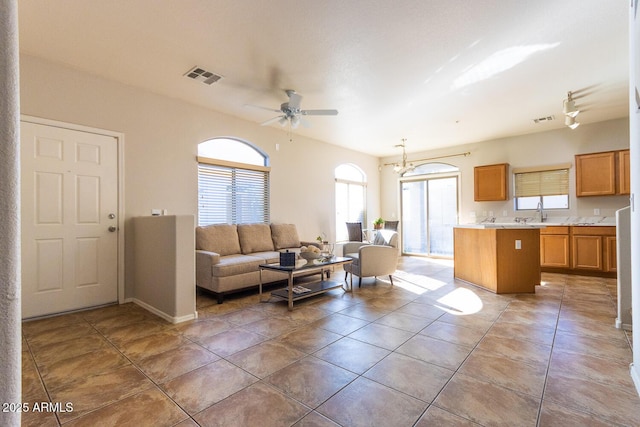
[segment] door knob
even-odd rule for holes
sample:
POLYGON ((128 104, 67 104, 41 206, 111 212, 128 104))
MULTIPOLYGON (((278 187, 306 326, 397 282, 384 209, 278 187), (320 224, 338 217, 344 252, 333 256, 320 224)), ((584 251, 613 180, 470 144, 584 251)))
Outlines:
POLYGON ((110 226, 108 229, 109 232, 114 232, 118 229, 114 226, 110 226))
POLYGON ((110 213, 108 216, 109 219, 115 219, 116 215, 114 213, 110 213))

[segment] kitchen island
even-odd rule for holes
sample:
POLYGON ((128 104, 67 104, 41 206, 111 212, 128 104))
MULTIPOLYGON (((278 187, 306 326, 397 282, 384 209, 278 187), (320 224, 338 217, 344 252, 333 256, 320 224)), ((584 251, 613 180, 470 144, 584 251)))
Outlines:
POLYGON ((519 293, 534 293, 536 285, 540 284, 541 278, 540 253, 540 229, 545 226, 534 225, 474 224, 454 226, 454 277, 481 287, 498 294, 519 293))

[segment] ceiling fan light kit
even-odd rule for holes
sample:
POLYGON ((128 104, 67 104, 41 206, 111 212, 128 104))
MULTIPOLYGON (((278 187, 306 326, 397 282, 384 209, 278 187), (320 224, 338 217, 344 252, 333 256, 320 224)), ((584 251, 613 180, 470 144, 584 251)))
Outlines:
POLYGON ((334 109, 306 110, 301 109, 302 96, 297 94, 295 90, 284 90, 290 100, 281 104, 279 109, 275 109, 271 108, 254 105, 250 105, 250 106, 278 113, 279 115, 261 123, 262 127, 277 122, 282 126, 289 124, 291 129, 295 129, 301 124, 305 127, 310 127, 309 123, 300 116, 326 115, 324 116, 337 115, 338 111, 334 109))
POLYGON ((401 162, 386 163, 379 166, 379 171, 381 171, 383 166, 393 166, 393 171, 399 175, 402 175, 408 172, 412 172, 416 167, 413 162, 420 163, 428 161, 441 159, 462 156, 468 156, 472 153, 468 152, 460 153, 448 155, 439 156, 428 158, 419 159, 408 161, 405 148, 406 138, 402 138, 402 143, 394 146, 402 148, 402 157, 401 162))

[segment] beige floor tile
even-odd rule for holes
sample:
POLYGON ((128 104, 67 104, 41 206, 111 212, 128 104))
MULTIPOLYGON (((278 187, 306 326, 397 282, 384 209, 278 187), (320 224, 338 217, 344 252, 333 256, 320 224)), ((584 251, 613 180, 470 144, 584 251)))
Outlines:
POLYGON ((127 365, 130 365, 130 361, 112 347, 99 349, 92 352, 59 360, 48 365, 38 367, 47 388, 51 390, 59 388, 66 384, 85 377, 115 370, 127 365))
POLYGON ((236 328, 222 332, 204 340, 201 344, 208 349, 221 357, 226 357, 267 340, 265 336, 259 335, 241 328, 236 328))
POLYGON ((117 326, 112 328, 108 328, 102 331, 108 340, 117 346, 119 346, 126 342, 140 338, 175 327, 166 321, 159 319, 147 319, 122 326, 117 326))
POLYGON ((439 321, 456 325, 478 330, 481 332, 486 333, 492 326, 495 320, 493 317, 487 318, 478 313, 470 315, 456 315, 449 313, 445 313, 437 320, 439 321))
POLYGON ((489 330, 485 336, 489 336, 507 338, 515 338, 527 341, 548 345, 552 345, 554 342, 554 338, 556 335, 556 329, 532 324, 520 324, 504 322, 499 319, 494 324, 489 330))
POLYGON ((166 330, 160 332, 125 342, 120 345, 120 350, 128 357, 133 360, 140 360, 159 353, 182 346, 190 342, 181 336, 176 330, 166 330))
POLYGON ((385 315, 390 313, 390 310, 386 310, 374 307, 370 307, 364 304, 360 303, 349 307, 339 312, 339 313, 353 317, 371 322, 377 320, 385 315))
POLYGON ((43 346, 33 353, 38 365, 49 365, 61 360, 77 356, 101 349, 114 348, 111 344, 106 341, 106 339, 97 333, 91 334, 77 338, 49 344, 43 346))
POLYGON ((225 360, 218 360, 170 380, 162 386, 166 393, 191 415, 195 414, 258 381, 259 379, 225 360))
POLYGON ((357 375, 351 372, 312 356, 308 356, 268 376, 265 381, 277 388, 287 395, 303 403, 311 408, 315 408, 355 379, 357 375))
POLYGON ((433 322, 433 320, 426 318, 396 311, 395 311, 375 321, 375 323, 414 333, 419 332, 433 322))
POLYGON ((304 357, 307 354, 292 347, 276 341, 269 341, 255 345, 245 350, 235 353, 227 358, 230 362, 238 366, 259 378, 264 378, 304 357))
POLYGON ((109 426, 141 426, 146 425, 159 427, 164 426, 170 427, 179 422, 187 419, 188 415, 158 389, 153 388, 128 397, 69 422, 64 426, 75 427, 84 426, 91 427, 100 425, 109 426))
POLYGON ((345 337, 326 347, 314 353, 314 356, 355 373, 361 374, 388 355, 391 351, 347 337, 345 337))
POLYGON ((555 426, 562 427, 569 426, 592 427, 611 427, 612 423, 606 420, 587 413, 569 409, 558 405, 550 401, 543 401, 539 421, 540 427, 550 427, 555 426))
POLYGON ((471 347, 465 347, 437 339, 422 335, 416 335, 396 350, 398 353, 442 367, 456 371, 471 351, 471 347))
POLYGON ((194 416, 194 418, 200 425, 226 427, 244 427, 248 426, 277 427, 291 425, 303 418, 311 409, 290 398, 271 386, 258 382, 229 397, 194 416))
POLYGON ((95 329, 87 322, 82 321, 70 325, 58 326, 54 328, 36 332, 27 337, 27 341, 29 346, 32 350, 37 351, 48 345, 87 336, 88 335, 96 334, 95 329))
POLYGON ((507 308, 501 315, 498 320, 502 322, 531 325, 540 326, 550 328, 556 328, 558 317, 557 313, 553 314, 549 312, 542 312, 534 310, 524 311, 526 310, 513 309, 507 308))
POLYGON ((203 343, 208 338, 232 328, 230 324, 217 318, 212 318, 208 319, 198 319, 195 321, 186 322, 178 326, 174 329, 188 338, 199 343, 203 343))
POLYGON ((449 323, 439 321, 435 321, 419 332, 420 334, 466 347, 473 347, 485 336, 483 331, 449 323))
POLYGON ((457 372, 434 402, 434 405, 454 414, 458 415, 482 425, 491 426, 536 426, 536 420, 540 403, 540 399, 513 391, 488 382, 481 381, 457 372))
POLYGON ((292 426, 294 427, 339 427, 339 425, 315 411, 313 411, 308 414, 302 419, 292 426))
POLYGON ((72 314, 67 314, 48 318, 26 321, 22 325, 22 332, 25 337, 32 337, 41 334, 49 330, 72 325, 79 323, 84 323, 84 319, 80 313, 74 313, 72 314))
POLYGON ((533 365, 548 363, 551 352, 551 346, 524 340, 487 335, 478 344, 477 348, 490 353, 498 354, 511 359, 533 365))
POLYGON ((280 317, 273 317, 267 319, 250 323, 243 326, 243 329, 252 333, 258 334, 264 337, 273 338, 295 329, 300 325, 293 320, 280 317))
POLYGON ((637 393, 630 393, 625 389, 613 387, 598 383, 591 382, 585 379, 571 378, 550 373, 547 378, 547 383, 545 389, 544 400, 553 402, 559 405, 576 411, 588 413, 615 423, 631 426, 640 425, 640 398, 637 393))
POLYGON ((412 426, 417 420, 428 405, 424 402, 365 378, 360 377, 339 392, 319 407, 317 411, 342 425, 355 427, 362 426, 412 426))
POLYGON ((637 392, 629 373, 629 362, 624 360, 607 359, 594 356, 576 353, 568 353, 554 349, 549 367, 549 375, 560 376, 579 379, 609 385, 613 387, 624 389, 630 393, 637 392))
POLYGON ((313 322, 328 316, 331 312, 320 308, 315 305, 303 305, 297 307, 292 311, 287 311, 280 314, 277 316, 294 321, 298 325, 305 325, 313 322))
POLYGON ((432 405, 427 410, 417 423, 416 422, 415 427, 432 427, 436 426, 459 427, 477 427, 480 425, 471 421, 451 413, 432 405))
POLYGON ((276 341, 297 349, 305 353, 310 354, 336 341, 343 336, 320 328, 309 326, 305 326, 287 333, 280 336, 275 339, 276 341))
POLYGON ((458 371, 458 372, 482 381, 489 382, 522 393, 527 394, 539 399, 542 397, 547 369, 547 363, 542 363, 531 365, 518 361, 506 358, 501 355, 476 349, 468 357, 458 371))
POLYGON ((153 383, 146 378, 139 370, 129 365, 120 369, 93 376, 86 377, 73 383, 69 383, 58 389, 48 392, 53 402, 69 403, 73 404, 73 411, 57 414, 63 424, 71 420, 79 417, 89 412, 103 407, 122 399, 153 387, 153 383))
POLYGON ((349 335, 348 337, 390 350, 394 350, 395 349, 404 343, 414 335, 414 333, 377 323, 372 323, 361 328, 349 335))
POLYGON ((363 374, 363 376, 428 403, 431 403, 436 396, 442 389, 453 375, 454 371, 434 365, 429 363, 396 353, 392 353, 363 374))
POLYGON ((338 313, 333 313, 333 314, 318 320, 311 324, 311 326, 321 328, 344 336, 349 334, 371 323, 367 321, 338 313))
POLYGON ((137 366, 156 383, 160 384, 185 373, 193 370, 219 359, 217 355, 194 343, 187 343, 180 347, 174 348, 145 358, 137 362, 137 366))
POLYGON ((249 308, 242 309, 221 315, 216 319, 227 322, 233 325, 241 326, 251 322, 260 321, 269 317, 269 314, 261 310, 256 310, 249 308))
POLYGON ((431 304, 426 304, 415 301, 402 306, 395 313, 402 313, 420 317, 425 319, 436 320, 445 313, 442 309, 431 304))

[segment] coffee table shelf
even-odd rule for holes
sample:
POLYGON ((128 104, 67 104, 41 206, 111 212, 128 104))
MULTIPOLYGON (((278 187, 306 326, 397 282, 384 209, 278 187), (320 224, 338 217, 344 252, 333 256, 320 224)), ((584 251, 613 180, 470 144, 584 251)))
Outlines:
POLYGON ((288 301, 288 306, 289 310, 293 310, 293 302, 298 300, 325 293, 333 289, 342 288, 346 291, 352 291, 353 287, 351 278, 349 289, 345 287, 346 283, 333 280, 325 280, 325 273, 329 272, 332 267, 347 264, 352 262, 352 258, 340 257, 335 257, 321 262, 314 262, 299 266, 291 267, 280 266, 279 263, 265 264, 259 265, 260 273, 260 300, 263 301, 262 296, 262 271, 267 270, 281 273, 287 275, 287 287, 279 290, 272 291, 271 295, 288 301), (310 281, 305 281, 300 284, 309 291, 301 293, 294 293, 294 278, 315 274, 320 274, 320 280, 314 282, 310 281))

